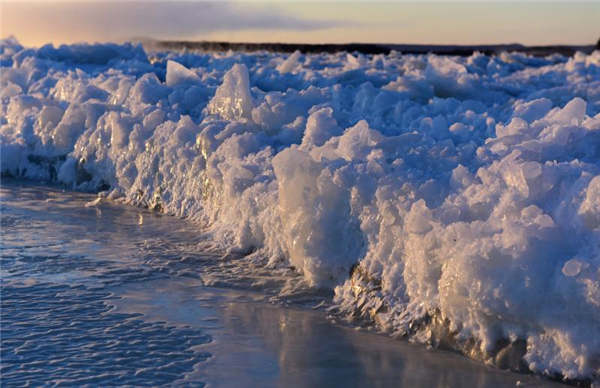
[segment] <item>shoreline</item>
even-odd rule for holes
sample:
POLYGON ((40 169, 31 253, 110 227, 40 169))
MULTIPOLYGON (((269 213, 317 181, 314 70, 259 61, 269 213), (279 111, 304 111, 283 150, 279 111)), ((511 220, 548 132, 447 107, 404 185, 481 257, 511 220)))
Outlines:
POLYGON ((261 51, 288 53, 298 51, 305 53, 321 53, 358 52, 364 54, 388 54, 394 50, 406 54, 429 54, 456 56, 469 56, 476 52, 488 55, 496 55, 502 52, 520 52, 536 56, 545 56, 555 54, 560 54, 566 56, 571 56, 578 52, 591 53, 598 47, 594 45, 559 45, 527 46, 519 44, 473 45, 434 45, 412 44, 384 44, 362 43, 332 44, 271 43, 255 43, 212 41, 142 40, 139 41, 146 47, 154 49, 204 51, 209 52, 230 51, 252 52, 261 51))

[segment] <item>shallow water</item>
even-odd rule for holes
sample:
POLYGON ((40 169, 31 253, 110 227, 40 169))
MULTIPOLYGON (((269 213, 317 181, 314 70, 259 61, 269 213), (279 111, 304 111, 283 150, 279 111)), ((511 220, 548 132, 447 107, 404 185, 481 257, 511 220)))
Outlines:
POLYGON ((514 386, 519 382, 526 386, 548 386, 554 384, 540 378, 496 370, 470 361, 454 353, 432 351, 390 338, 332 323, 323 311, 306 308, 327 301, 328 295, 297 287, 286 302, 275 294, 284 284, 299 283, 298 277, 288 270, 266 270, 239 258, 221 258, 217 251, 195 225, 185 221, 106 201, 94 204, 95 196, 12 182, 3 181, 0 191, 2 242, 1 274, 2 278, 2 382, 4 386, 41 385, 157 385, 262 386, 322 386, 485 387, 514 386))

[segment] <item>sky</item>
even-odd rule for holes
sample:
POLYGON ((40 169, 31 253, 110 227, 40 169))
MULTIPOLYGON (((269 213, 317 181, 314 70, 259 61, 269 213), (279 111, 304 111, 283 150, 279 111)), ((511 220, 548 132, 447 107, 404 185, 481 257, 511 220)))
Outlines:
POLYGON ((519 43, 529 45, 564 44, 594 44, 600 37, 600 1, 576 2, 572 1, 550 2, 533 0, 516 2, 504 1, 422 1, 418 2, 396 1, 301 1, 273 0, 268 2, 255 0, 214 2, 197 0, 183 1, 107 1, 89 0, 49 1, 0 0, 0 37, 15 36, 23 45, 40 46, 47 43, 59 44, 63 43, 112 41, 119 42, 141 38, 177 40, 210 40, 244 42, 345 43, 470 44, 519 43))

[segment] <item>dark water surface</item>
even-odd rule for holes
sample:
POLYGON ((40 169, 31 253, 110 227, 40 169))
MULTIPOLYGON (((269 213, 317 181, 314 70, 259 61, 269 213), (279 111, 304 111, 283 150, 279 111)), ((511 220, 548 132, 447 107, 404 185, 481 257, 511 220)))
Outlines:
POLYGON ((95 202, 96 196, 4 180, 0 188, 1 232, 1 386, 150 386, 299 387, 333 386, 346 387, 465 387, 560 386, 539 378, 496 370, 470 361, 454 353, 434 351, 383 336, 334 324, 327 319, 325 312, 305 308, 325 300, 329 296, 297 287, 284 305, 276 294, 284 284, 300 283, 299 277, 288 270, 269 270, 250 264, 242 258, 222 258, 196 224, 107 201, 95 202))

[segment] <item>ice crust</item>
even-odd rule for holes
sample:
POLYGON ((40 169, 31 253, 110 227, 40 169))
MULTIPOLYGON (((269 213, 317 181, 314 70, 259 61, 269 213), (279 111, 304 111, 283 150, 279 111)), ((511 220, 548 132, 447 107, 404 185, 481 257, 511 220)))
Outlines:
POLYGON ((224 248, 264 255, 270 266, 293 265, 311 286, 332 288, 340 311, 375 322, 382 330, 423 342, 445 341, 472 356, 493 361, 521 348, 522 363, 535 372, 575 379, 596 379, 600 372, 600 53, 535 58, 513 52, 491 57, 477 54, 464 58, 429 55, 293 54, 274 54, 146 52, 139 46, 106 44, 24 48, 13 38, 0 42, 0 145, 2 173, 45 181, 58 181, 81 190, 106 190, 110 197, 200 221, 224 248))

